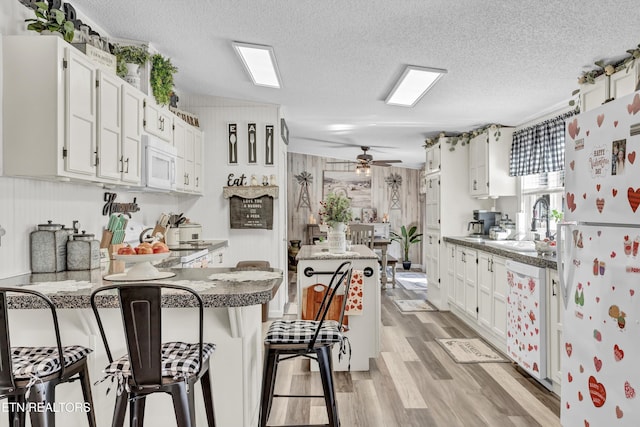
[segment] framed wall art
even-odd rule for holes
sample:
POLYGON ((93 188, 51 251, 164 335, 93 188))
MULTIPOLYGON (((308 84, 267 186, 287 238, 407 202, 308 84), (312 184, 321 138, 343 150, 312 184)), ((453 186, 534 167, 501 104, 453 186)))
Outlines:
POLYGON ((257 164, 257 127, 256 123, 248 123, 248 147, 247 145, 248 152, 248 164, 257 164))
POLYGON ((344 195, 350 199, 352 208, 370 208, 372 204, 371 201, 371 176, 359 175, 352 171, 325 171, 323 173, 323 200, 329 192, 344 195))
POLYGON ((281 118, 280 124, 281 130, 281 137, 284 143, 287 145, 289 144, 289 130, 284 118, 281 118))
POLYGON ((274 125, 265 125, 265 165, 272 166, 274 165, 274 125))
POLYGON ((237 137, 237 125, 234 123, 228 123, 228 164, 232 165, 233 164, 238 164, 238 160, 237 137))

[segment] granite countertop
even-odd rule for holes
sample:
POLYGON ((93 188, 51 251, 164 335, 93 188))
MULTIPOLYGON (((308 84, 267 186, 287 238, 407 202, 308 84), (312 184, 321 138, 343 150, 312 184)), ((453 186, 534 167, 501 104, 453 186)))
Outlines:
POLYGON ((470 247, 474 249, 480 250, 508 258, 518 262, 539 267, 557 269, 557 258, 555 255, 551 256, 544 255, 546 256, 539 255, 535 252, 523 252, 508 248, 501 248, 494 246, 485 244, 484 241, 472 241, 464 237, 444 237, 444 241, 458 245, 470 247))
POLYGON ((352 246, 351 250, 341 254, 334 254, 329 252, 327 248, 323 248, 322 245, 303 245, 295 258, 299 261, 302 260, 325 260, 348 259, 378 259, 378 255, 365 245, 356 245, 352 246))
MULTIPOLYGON (((176 276, 170 278, 141 283, 172 283, 190 287, 198 292, 202 298, 205 307, 238 307, 262 304, 272 299, 272 289, 283 280, 283 273, 280 269, 254 270, 249 271, 233 268, 202 268, 186 269, 178 268, 160 270, 176 272, 176 276)), ((0 287, 18 287, 28 285, 33 289, 46 294, 58 309, 79 309, 90 308, 90 293, 101 286, 116 283, 104 280, 100 268, 89 271, 69 271, 57 273, 29 274, 0 280, 0 287)), ((163 291, 163 307, 172 308, 195 307, 193 297, 183 292, 163 291)), ((41 309, 47 307, 36 297, 10 294, 7 299, 9 309, 41 309)), ((115 291, 108 291, 97 298, 98 306, 104 308, 114 308, 119 306, 115 291)))

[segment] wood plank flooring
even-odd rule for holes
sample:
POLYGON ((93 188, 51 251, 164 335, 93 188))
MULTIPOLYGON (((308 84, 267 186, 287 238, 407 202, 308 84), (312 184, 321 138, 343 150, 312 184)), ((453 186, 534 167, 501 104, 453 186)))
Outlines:
MULTIPOLYGON (((449 312, 431 312, 401 313, 392 299, 413 299, 427 296, 424 291, 408 291, 399 286, 381 291, 382 312, 381 352, 379 358, 370 360, 370 372, 338 372, 334 374, 340 418, 342 427, 423 427, 488 426, 492 427, 559 426, 560 401, 556 396, 545 389, 511 363, 456 364, 435 340, 448 337, 467 338, 478 337, 474 331, 449 312)), ((327 417, 323 399, 281 399, 275 398, 269 421, 269 425, 316 423, 327 423, 327 417)), ((300 393, 323 394, 318 374, 310 372, 308 360, 296 359, 280 363, 275 393, 300 393)), ((291 301, 295 301, 295 275, 291 284, 291 301)))

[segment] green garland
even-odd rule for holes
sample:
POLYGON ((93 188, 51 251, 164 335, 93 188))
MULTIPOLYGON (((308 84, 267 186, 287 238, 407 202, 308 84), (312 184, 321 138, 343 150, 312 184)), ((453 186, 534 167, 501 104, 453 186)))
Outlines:
POLYGON ((163 105, 169 104, 174 85, 173 76, 178 69, 172 65, 169 58, 165 58, 159 54, 154 54, 151 58, 152 67, 150 74, 150 83, 153 94, 158 104, 163 105))
POLYGON ((440 138, 446 138, 446 143, 451 145, 449 149, 451 151, 455 151, 455 146, 460 142, 462 147, 469 143, 471 139, 485 132, 493 132, 493 136, 497 142, 500 138, 502 125, 496 124, 490 124, 471 131, 453 135, 447 135, 444 131, 439 133, 436 137, 426 139, 423 148, 429 148, 438 143, 440 138))

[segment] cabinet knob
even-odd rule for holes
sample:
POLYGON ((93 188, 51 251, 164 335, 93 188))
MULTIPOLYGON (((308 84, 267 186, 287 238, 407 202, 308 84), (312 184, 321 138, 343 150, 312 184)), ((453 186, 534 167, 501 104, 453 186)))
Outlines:
POLYGON ((128 157, 125 161, 126 165, 126 168, 125 173, 127 173, 128 175, 129 171, 129 159, 128 157))

